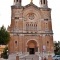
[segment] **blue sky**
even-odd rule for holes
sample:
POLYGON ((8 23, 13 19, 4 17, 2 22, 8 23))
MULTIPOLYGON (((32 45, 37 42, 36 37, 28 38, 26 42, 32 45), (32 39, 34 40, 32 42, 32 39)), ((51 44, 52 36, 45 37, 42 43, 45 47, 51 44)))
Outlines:
MULTIPOLYGON (((54 36, 55 37, 53 37, 55 41, 60 41, 60 0, 48 0, 48 5, 52 10, 51 14, 52 18, 52 25, 54 36)), ((0 28, 3 24, 5 27, 9 27, 7 26, 10 25, 11 21, 11 5, 13 5, 13 0, 1 0, 0 3, 0 28)), ((30 3, 30 0, 22 0, 22 5, 26 5, 30 3)), ((38 6, 39 6, 39 0, 33 0, 34 4, 38 6)))

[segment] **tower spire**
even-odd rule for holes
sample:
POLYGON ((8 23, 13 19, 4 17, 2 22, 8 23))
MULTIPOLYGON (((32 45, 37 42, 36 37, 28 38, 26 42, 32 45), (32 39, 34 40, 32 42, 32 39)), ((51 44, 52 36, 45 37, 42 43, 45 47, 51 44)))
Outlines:
POLYGON ((40 0, 40 7, 44 8, 48 8, 48 4, 47 0, 40 0))
POLYGON ((31 0, 30 4, 31 3, 33 3, 33 0, 31 0))

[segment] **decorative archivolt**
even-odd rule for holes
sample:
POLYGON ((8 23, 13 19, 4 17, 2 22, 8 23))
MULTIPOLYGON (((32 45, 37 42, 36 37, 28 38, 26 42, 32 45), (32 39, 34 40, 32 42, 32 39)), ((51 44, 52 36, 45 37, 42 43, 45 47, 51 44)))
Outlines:
POLYGON ((38 47, 39 45, 39 44, 37 40, 35 39, 31 39, 26 42, 26 47, 28 43, 28 42, 32 41, 32 40, 36 42, 38 47))

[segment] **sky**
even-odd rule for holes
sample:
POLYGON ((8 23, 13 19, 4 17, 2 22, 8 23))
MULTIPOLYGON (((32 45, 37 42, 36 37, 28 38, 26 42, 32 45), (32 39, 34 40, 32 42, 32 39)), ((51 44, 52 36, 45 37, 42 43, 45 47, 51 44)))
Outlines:
MULTIPOLYGON (((48 4, 49 8, 53 9, 51 10, 52 24, 52 28, 54 35, 53 33, 53 37, 54 41, 60 41, 60 0, 48 0, 48 4)), ((0 3, 0 28, 3 24, 7 29, 8 25, 12 24, 11 23, 11 5, 13 5, 13 0, 1 0, 0 3)), ((30 0, 22 0, 22 5, 24 6, 30 3, 30 0)), ((38 6, 40 6, 39 3, 40 0, 33 0, 33 3, 38 6)))

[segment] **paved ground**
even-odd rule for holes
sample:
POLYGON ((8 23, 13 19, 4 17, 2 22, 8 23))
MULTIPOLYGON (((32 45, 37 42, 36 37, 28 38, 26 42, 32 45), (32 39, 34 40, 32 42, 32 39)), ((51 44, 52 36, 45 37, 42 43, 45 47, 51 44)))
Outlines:
POLYGON ((0 60, 9 60, 7 59, 6 59, 0 58, 0 60))
POLYGON ((20 60, 39 60, 39 57, 36 55, 29 55, 23 58, 20 58, 20 60))
MULTIPOLYGON (((39 60, 39 57, 36 55, 29 55, 27 56, 19 59, 22 60, 39 60)), ((6 59, 0 58, 0 60, 16 60, 14 59, 6 59)))

